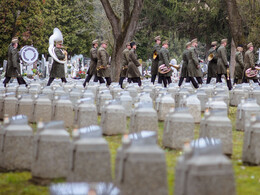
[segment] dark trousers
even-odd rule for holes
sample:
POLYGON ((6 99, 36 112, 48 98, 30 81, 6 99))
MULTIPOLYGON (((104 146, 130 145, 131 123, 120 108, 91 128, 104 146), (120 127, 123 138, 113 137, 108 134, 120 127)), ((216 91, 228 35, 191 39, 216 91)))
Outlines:
POLYGON ((185 77, 180 77, 178 85, 180 87, 181 86, 183 82, 185 77))
MULTIPOLYGON (((154 85, 155 80, 157 75, 152 75, 151 80, 151 81, 154 85)), ((158 78, 158 83, 162 83, 162 79, 159 75, 158 78)))
POLYGON ((159 79, 160 77, 162 82, 159 83, 162 83, 163 82, 165 88, 166 88, 168 83, 169 84, 172 82, 171 77, 160 76, 159 79))
POLYGON ((212 77, 207 77, 207 79, 206 84, 210 84, 212 77))
MULTIPOLYGON (((18 84, 20 85, 24 84, 27 85, 24 79, 22 78, 24 77, 16 77, 18 84)), ((11 77, 5 77, 5 80, 3 81, 5 88, 7 84, 11 79, 11 77)))
MULTIPOLYGON (((87 75, 87 76, 83 84, 84 88, 86 86, 86 82, 87 84, 91 79, 93 75, 87 75)), ((98 80, 97 75, 94 75, 94 82, 98 82, 98 80)))
POLYGON ((127 78, 128 83, 131 83, 132 82, 132 78, 127 78))
POLYGON ((103 77, 97 77, 97 78, 100 83, 100 84, 105 83, 105 80, 106 80, 107 85, 109 86, 111 83, 111 78, 109 77, 105 77, 105 79, 104 81, 103 77))
POLYGON ((120 77, 119 82, 119 84, 123 90, 123 82, 125 78, 126 77, 120 77))
POLYGON ((192 83, 194 87, 194 88, 198 89, 196 88, 199 88, 199 86, 195 79, 193 78, 195 77, 190 77, 186 78, 189 79, 185 81, 188 82, 192 82, 192 83))
POLYGON ((203 84, 202 78, 200 77, 196 77, 196 79, 199 84, 203 84))
MULTIPOLYGON (((226 79, 227 85, 227 86, 229 89, 230 91, 232 88, 231 79, 229 78, 228 80, 227 75, 228 74, 224 74, 226 79)), ((223 83, 222 82, 221 78, 222 74, 217 74, 217 81, 215 82, 219 83, 223 83)))
MULTIPOLYGON (((55 78, 50 77, 48 81, 47 86, 51 86, 50 85, 54 80, 55 78)), ((67 83, 66 78, 61 78, 62 82, 67 83)))
POLYGON ((135 78, 131 78, 131 81, 134 83, 138 83, 139 86, 141 86, 141 81, 140 77, 133 77, 135 78))

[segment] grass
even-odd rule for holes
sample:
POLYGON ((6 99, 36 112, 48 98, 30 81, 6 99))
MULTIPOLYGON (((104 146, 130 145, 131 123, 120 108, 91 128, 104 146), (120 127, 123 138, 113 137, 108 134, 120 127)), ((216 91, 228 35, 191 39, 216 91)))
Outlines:
MULTIPOLYGON (((230 107, 229 117, 232 123, 233 129, 233 151, 232 160, 236 181, 236 189, 238 195, 245 195, 250 194, 255 195, 260 194, 260 166, 244 166, 241 160, 242 156, 243 137, 244 133, 240 131, 235 131, 236 108, 230 107)), ((19 173, 0 173, 0 195, 15 195, 13 194, 25 195, 48 194, 48 187, 36 186, 29 182, 31 178, 30 172, 23 172, 19 173)), ((172 195, 174 190, 174 175, 177 158, 181 155, 181 151, 176 150, 164 149, 166 156, 168 179, 169 194, 172 195)), ((108 142, 111 154, 111 162, 113 178, 114 178, 115 165, 115 161, 117 149, 121 144, 121 137, 123 137, 119 135, 117 136, 110 136, 104 137, 108 142)), ((158 143, 162 148, 162 141, 163 129, 164 123, 162 122, 157 123, 159 127, 158 138, 158 143)), ((199 132, 199 125, 195 125, 195 138, 198 138, 199 132)), ((35 130, 36 125, 32 123, 32 126, 35 130)), ((129 126, 129 120, 127 120, 127 129, 129 126)), ((98 121, 100 122, 100 116, 98 121)))

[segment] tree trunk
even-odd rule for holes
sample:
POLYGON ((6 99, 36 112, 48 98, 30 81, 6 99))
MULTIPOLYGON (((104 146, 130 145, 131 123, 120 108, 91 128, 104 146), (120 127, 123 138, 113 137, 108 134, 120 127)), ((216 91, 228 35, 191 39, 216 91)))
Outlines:
POLYGON ((235 65, 236 62, 235 61, 236 47, 233 39, 232 38, 231 47, 231 51, 230 62, 231 78, 233 78, 234 77, 235 65))
POLYGON ((122 52, 125 47, 127 41, 130 41, 133 37, 135 33, 138 22, 139 16, 141 12, 143 5, 144 0, 134 0, 134 3, 132 11, 130 13, 130 0, 124 0, 124 10, 123 12, 124 18, 122 19, 117 16, 113 10, 109 2, 109 0, 100 0, 105 11, 107 17, 111 25, 113 33, 114 41, 114 45, 111 62, 112 72, 112 79, 113 81, 117 81, 119 80, 121 64, 122 52), (122 26, 120 21, 124 21, 122 22, 122 26))
POLYGON ((231 32, 231 34, 235 44, 235 46, 241 45, 245 45, 246 43, 246 39, 244 34, 243 23, 241 15, 240 15, 236 0, 225 0, 226 4, 227 4, 227 8, 229 19, 229 25, 231 32))

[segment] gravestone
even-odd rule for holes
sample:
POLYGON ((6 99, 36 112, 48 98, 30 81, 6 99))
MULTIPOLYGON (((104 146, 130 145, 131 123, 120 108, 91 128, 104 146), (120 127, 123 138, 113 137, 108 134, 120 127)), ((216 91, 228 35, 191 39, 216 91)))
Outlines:
POLYGON ((17 114, 19 115, 23 115, 27 116, 29 122, 34 122, 35 108, 35 103, 33 98, 32 100, 32 95, 30 94, 25 94, 23 95, 19 95, 18 98, 21 97, 18 102, 17 114))
POLYGON ((236 195, 235 180, 232 166, 232 162, 224 155, 222 153, 221 143, 220 140, 204 138, 199 139, 191 142, 191 144, 186 144, 184 147, 184 152, 182 156, 178 158, 177 164, 175 168, 175 187, 174 194, 177 195, 218 195, 236 195))
POLYGON ((10 93, 6 93, 5 95, 4 102, 4 106, 3 113, 8 115, 10 117, 15 116, 17 115, 18 101, 14 92, 10 93))
POLYGON ((112 95, 111 95, 109 90, 104 90, 102 91, 101 91, 98 97, 97 106, 98 114, 101 114, 103 107, 104 106, 106 101, 112 100, 112 95))
POLYGON ((28 124, 28 120, 26 116, 22 115, 17 115, 9 119, 10 123, 5 125, 3 130, 1 130, 1 156, 0 167, 7 171, 17 171, 30 170, 31 168, 33 149, 32 140, 33 142, 33 133, 32 129, 28 124))
POLYGON ((175 100, 173 99, 171 94, 165 94, 161 97, 158 107, 158 120, 163 121, 166 119, 166 115, 168 114, 170 110, 175 108, 175 100))
POLYGON ((194 121, 194 123, 200 123, 201 119, 201 105, 200 101, 197 96, 198 95, 194 94, 187 97, 189 98, 186 99, 187 103, 186 104, 190 113, 193 117, 194 121))
POLYGON ((129 92, 127 91, 123 91, 119 94, 121 95, 117 98, 120 100, 121 104, 125 109, 126 116, 129 117, 131 116, 132 110, 132 102, 133 102, 129 92))
POLYGON ((50 122, 52 119, 52 103, 50 99, 48 94, 40 94, 38 98, 35 101, 35 110, 34 114, 35 122, 37 122, 41 120, 44 122, 50 122))
POLYGON ((62 96, 55 102, 54 119, 55 120, 63 120, 64 122, 65 127, 72 127, 74 123, 74 112, 72 103, 68 96, 62 96))
POLYGON ((70 152, 70 165, 67 178, 67 181, 72 182, 110 182, 112 179, 111 174, 110 157, 110 153, 107 141, 102 137, 102 129, 98 126, 88 126, 90 127, 85 127, 78 130, 80 138, 73 143, 70 152))
POLYGON ((32 167, 31 171, 33 179, 33 181, 41 183, 42 182, 49 179, 61 178, 65 178, 69 169, 69 151, 71 143, 69 134, 64 128, 64 121, 53 121, 48 123, 47 123, 35 138, 34 141, 34 149, 32 167))
POLYGON ((163 150, 156 144, 157 137, 156 132, 146 131, 142 131, 142 132, 131 134, 127 137, 130 139, 130 143, 128 147, 124 146, 118 150, 116 163, 117 171, 116 177, 116 181, 118 185, 123 194, 130 195, 134 194, 137 195, 149 194, 150 195, 164 195, 168 194, 167 179, 166 163, 165 154, 163 150))
POLYGON ((164 147, 166 147, 174 149, 181 149, 184 143, 185 143, 192 140, 194 136, 194 128, 195 128, 194 124, 194 120, 192 116, 189 112, 188 108, 178 108, 167 116, 167 120, 165 122, 163 134, 163 139, 162 143, 164 147))

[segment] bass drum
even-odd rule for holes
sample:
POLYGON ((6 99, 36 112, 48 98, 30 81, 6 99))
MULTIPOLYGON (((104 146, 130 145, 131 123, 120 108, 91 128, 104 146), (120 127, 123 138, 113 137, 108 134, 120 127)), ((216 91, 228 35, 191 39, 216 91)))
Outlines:
POLYGON ((25 46, 21 49, 20 54, 23 61, 24 63, 25 61, 25 65, 30 65, 34 63, 34 62, 38 60, 38 54, 39 56, 37 49, 31 46, 25 46))

